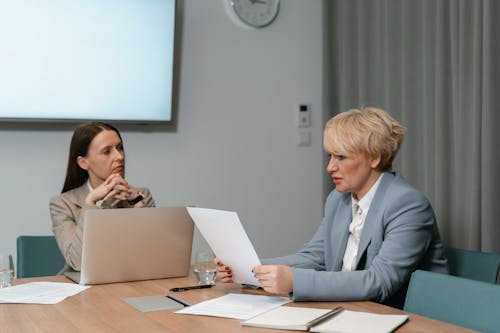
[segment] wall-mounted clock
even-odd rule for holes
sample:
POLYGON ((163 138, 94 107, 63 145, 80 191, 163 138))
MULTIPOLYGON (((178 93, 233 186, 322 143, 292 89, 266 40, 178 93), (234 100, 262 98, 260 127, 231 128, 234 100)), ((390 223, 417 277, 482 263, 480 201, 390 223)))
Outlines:
POLYGON ((280 0, 227 0, 232 10, 238 19, 247 25, 256 28, 261 28, 267 26, 273 22, 279 12, 280 0))

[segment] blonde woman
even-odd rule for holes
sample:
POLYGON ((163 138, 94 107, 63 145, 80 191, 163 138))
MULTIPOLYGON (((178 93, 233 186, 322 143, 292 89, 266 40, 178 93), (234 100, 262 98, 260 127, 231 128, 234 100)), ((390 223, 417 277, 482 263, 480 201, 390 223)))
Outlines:
MULTIPOLYGON (((447 262, 443 255, 443 248, 432 208, 426 197, 406 182, 401 175, 392 171, 392 163, 401 145, 405 130, 403 126, 381 109, 368 107, 360 110, 355 109, 340 113, 327 122, 324 132, 324 147, 330 158, 327 168, 335 187, 326 200, 323 220, 311 241, 301 250, 295 254, 283 257, 263 260, 264 265, 255 267, 253 272, 265 290, 272 293, 287 294, 295 301, 344 301, 371 300, 402 308, 409 278, 412 272, 418 269, 447 273, 447 262)), ((225 282, 230 282, 232 277, 231 269, 216 259, 218 266, 218 278, 225 282)))

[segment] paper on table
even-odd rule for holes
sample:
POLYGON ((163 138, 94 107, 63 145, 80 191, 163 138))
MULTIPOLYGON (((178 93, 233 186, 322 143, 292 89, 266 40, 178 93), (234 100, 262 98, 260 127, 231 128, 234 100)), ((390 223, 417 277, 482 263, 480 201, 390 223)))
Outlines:
POLYGON ((234 282, 258 286, 258 281, 253 275, 251 271, 253 267, 260 265, 260 261, 252 244, 243 228, 236 212, 226 211, 211 209, 188 207, 187 210, 194 222, 217 257, 226 265, 232 268, 233 278, 234 282))
POLYGON ((245 294, 233 294, 231 293, 224 296, 202 302, 180 310, 175 312, 181 314, 186 314, 203 315, 238 319, 245 320, 291 301, 287 298, 245 294))
POLYGON ((66 298, 74 295, 90 287, 71 283, 49 282, 33 282, 0 289, 0 303, 19 303, 42 304, 55 304, 60 302, 66 298))

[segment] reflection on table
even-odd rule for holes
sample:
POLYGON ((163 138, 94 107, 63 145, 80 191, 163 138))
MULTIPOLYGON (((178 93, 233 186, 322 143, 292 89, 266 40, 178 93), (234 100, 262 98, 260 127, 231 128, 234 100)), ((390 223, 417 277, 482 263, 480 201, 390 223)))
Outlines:
MULTIPOLYGON (((280 330, 245 327, 241 327, 240 320, 214 317, 176 314, 172 311, 140 312, 122 300, 122 298, 167 294, 170 288, 193 285, 197 283, 194 277, 179 278, 98 285, 92 287, 55 305, 19 304, 0 304, 0 320, 2 332, 73 332, 77 331, 94 332, 198 332, 202 333, 213 332, 285 332, 280 330)), ((193 304, 230 293, 268 294, 261 290, 243 289, 237 284, 218 283, 212 288, 190 290, 174 294, 193 304)), ((474 332, 467 329, 409 313, 410 320, 398 329, 396 333, 429 332, 474 332)), ((404 311, 371 302, 298 302, 288 304, 287 306, 330 308, 342 306, 346 309, 384 314, 400 314, 404 311)), ((38 281, 72 282, 62 275, 53 277, 35 278, 16 280, 14 284, 38 281)))

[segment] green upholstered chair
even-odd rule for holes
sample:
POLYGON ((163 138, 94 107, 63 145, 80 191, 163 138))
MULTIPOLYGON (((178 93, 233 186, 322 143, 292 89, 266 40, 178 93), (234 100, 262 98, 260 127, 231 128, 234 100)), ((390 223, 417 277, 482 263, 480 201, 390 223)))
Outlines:
POLYGON ((467 278, 475 280, 493 283, 497 283, 500 265, 500 254, 475 251, 453 248, 445 248, 444 254, 448 260, 448 264, 451 275, 467 278))
POLYGON ((59 249, 54 236, 19 236, 17 239, 17 277, 20 278, 56 275, 65 265, 65 261, 59 249))
POLYGON ((492 332, 499 332, 500 326, 500 285, 421 270, 417 270, 412 274, 405 301, 404 310, 410 312, 487 333, 492 332))

